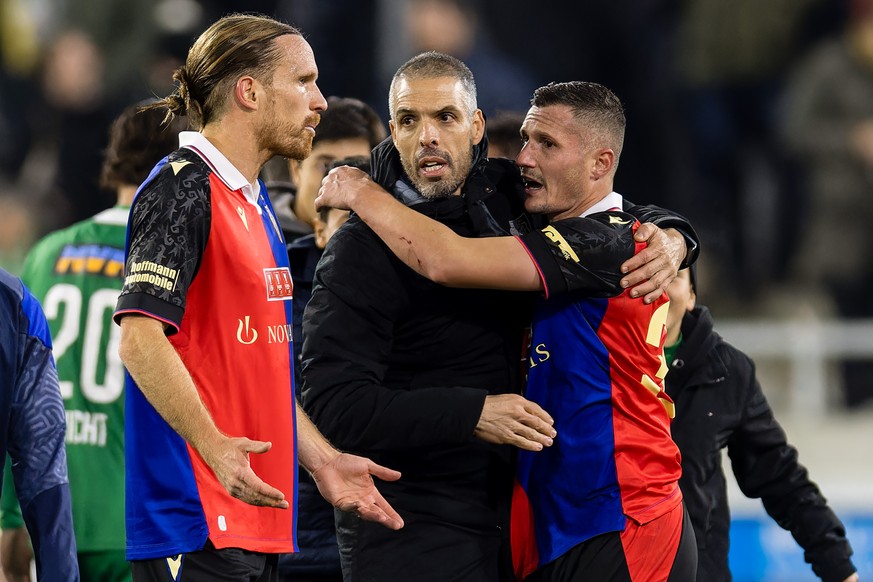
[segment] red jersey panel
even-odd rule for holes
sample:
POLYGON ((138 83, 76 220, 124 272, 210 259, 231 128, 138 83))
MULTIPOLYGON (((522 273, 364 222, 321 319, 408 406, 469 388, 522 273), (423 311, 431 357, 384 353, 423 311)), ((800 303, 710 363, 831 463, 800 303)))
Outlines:
POLYGON ((196 452, 162 419, 128 375, 126 409, 126 487, 128 559, 149 559, 200 550, 208 537, 217 548, 236 547, 259 552, 295 552, 296 492, 297 467, 294 394, 292 385, 291 298, 293 290, 283 238, 262 184, 254 190, 200 134, 189 135, 190 148, 181 148, 159 164, 137 194, 129 221, 125 282, 116 312, 116 321, 128 313, 143 314, 167 322, 169 339, 188 370, 205 405, 222 433, 273 443, 268 453, 250 455, 251 468, 266 482, 283 492, 291 507, 287 510, 251 506, 231 497, 196 452))

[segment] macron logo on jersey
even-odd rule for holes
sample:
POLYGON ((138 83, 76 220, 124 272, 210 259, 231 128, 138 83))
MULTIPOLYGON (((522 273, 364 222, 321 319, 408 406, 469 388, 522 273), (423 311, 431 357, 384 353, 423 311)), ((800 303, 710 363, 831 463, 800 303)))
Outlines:
POLYGON ((280 267, 278 268, 267 268, 263 269, 265 280, 268 301, 283 301, 292 299, 293 293, 293 284, 289 267, 280 267))

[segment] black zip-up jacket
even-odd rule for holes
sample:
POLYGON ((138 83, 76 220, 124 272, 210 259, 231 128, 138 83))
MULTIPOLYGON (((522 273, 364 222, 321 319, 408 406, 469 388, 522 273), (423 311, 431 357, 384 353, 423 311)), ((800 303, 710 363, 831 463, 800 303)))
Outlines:
POLYGON ((768 514, 783 528, 791 532, 817 576, 826 582, 841 582, 855 571, 844 527, 798 460, 797 450, 787 443, 785 432, 776 420, 756 378, 754 364, 748 356, 726 342, 714 331, 712 319, 707 307, 699 306, 683 317, 681 342, 665 380, 667 393, 676 403, 676 413, 671 432, 682 453, 682 474, 680 485, 696 535, 699 555, 697 580, 701 582, 731 581, 728 560, 730 517, 720 450, 726 447, 738 485, 747 498, 761 498, 768 514))
MULTIPOLYGON (((478 440, 473 435, 487 395, 521 392, 523 331, 530 323, 533 293, 447 288, 425 279, 403 264, 365 224, 354 216, 331 238, 317 269, 313 291, 303 319, 303 405, 323 433, 339 448, 367 456, 404 474, 400 481, 379 483, 379 489, 408 522, 400 555, 389 555, 395 580, 422 579, 413 567, 428 557, 415 533, 416 522, 470 532, 485 545, 488 538, 505 539, 513 473, 511 448, 478 440)), ((517 167, 509 160, 487 159, 485 141, 475 147, 473 167, 460 196, 427 201, 408 186, 397 152, 389 138, 373 150, 372 165, 374 179, 413 208, 445 224, 464 237, 518 234, 544 226, 542 219, 524 213, 524 194, 517 167)), ((638 219, 659 220, 693 233, 687 222, 657 209, 644 209, 638 219)), ((392 535, 355 522, 349 535, 340 523, 340 551, 362 531, 388 538, 392 535)), ((455 563, 435 564, 431 580, 456 579, 455 563)), ((366 564, 377 552, 364 556, 358 552, 353 559, 366 564)))

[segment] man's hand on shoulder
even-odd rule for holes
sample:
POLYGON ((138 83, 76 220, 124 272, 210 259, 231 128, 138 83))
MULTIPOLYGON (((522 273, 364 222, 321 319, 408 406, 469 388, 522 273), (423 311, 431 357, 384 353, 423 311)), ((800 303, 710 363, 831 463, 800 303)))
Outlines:
POLYGON ((622 288, 630 288, 632 297, 644 297, 645 303, 651 303, 663 294, 670 283, 678 274, 679 268, 687 253, 685 238, 675 229, 663 230, 651 223, 644 223, 636 230, 635 237, 636 242, 645 242, 647 246, 624 263, 620 268, 625 275, 621 281, 622 288))
POLYGON ((315 200, 316 209, 327 208, 332 208, 344 210, 355 210, 356 195, 363 192, 385 193, 384 189, 370 179, 369 175, 359 169, 348 166, 341 166, 331 170, 323 179, 318 195, 315 200))

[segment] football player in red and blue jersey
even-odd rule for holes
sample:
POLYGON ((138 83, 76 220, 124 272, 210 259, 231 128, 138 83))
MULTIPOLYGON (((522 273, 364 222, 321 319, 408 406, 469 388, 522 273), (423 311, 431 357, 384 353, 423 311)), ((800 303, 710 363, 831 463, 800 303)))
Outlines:
POLYGON ((377 491, 370 475, 395 481, 400 475, 366 459, 338 452, 321 436, 294 399, 291 320, 293 288, 285 242, 265 188, 257 176, 262 166, 276 154, 298 160, 309 155, 320 113, 328 105, 316 84, 318 72, 310 46, 295 28, 263 16, 233 15, 215 22, 191 47, 185 65, 175 72, 178 91, 159 103, 173 114, 187 114, 192 131, 180 133, 180 148, 159 163, 136 193, 128 224, 124 283, 114 317, 121 327, 120 354, 129 373, 126 386, 126 488, 127 558, 132 561, 133 580, 194 582, 210 580, 274 582, 278 577, 277 554, 295 551, 297 461, 310 471, 320 491, 332 504, 397 530, 404 522, 377 491))
POLYGON ((663 289, 675 275, 686 249, 656 261, 655 276, 642 286, 631 288, 621 271, 645 263, 650 227, 642 228, 612 186, 624 137, 625 117, 620 101, 610 90, 593 82, 556 83, 537 89, 521 130, 524 145, 516 160, 525 184, 526 210, 547 215, 551 226, 518 237, 464 238, 380 192, 351 169, 336 170, 326 179, 318 205, 352 208, 408 266, 429 278, 451 286, 543 291, 534 315, 525 396, 550 412, 552 419, 538 418, 516 431, 520 434, 516 493, 513 505, 513 555, 519 579, 542 581, 588 580, 642 582, 694 581, 697 558, 695 540, 678 485, 681 469, 679 452, 669 433, 674 404, 664 391, 665 362, 663 348, 668 301, 663 289))

